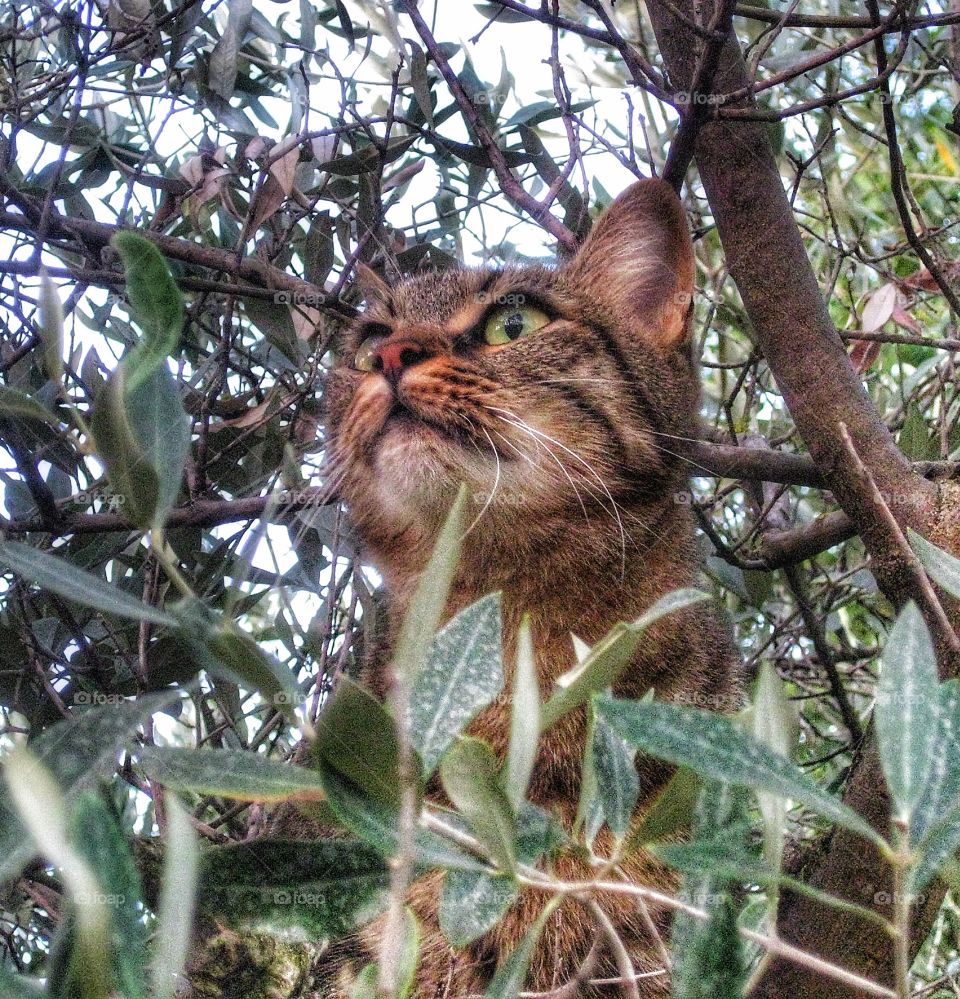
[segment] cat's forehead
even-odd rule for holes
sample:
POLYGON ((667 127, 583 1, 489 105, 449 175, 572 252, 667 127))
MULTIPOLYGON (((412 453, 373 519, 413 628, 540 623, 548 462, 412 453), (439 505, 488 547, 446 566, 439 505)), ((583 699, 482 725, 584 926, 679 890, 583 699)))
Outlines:
POLYGON ((404 321, 443 323, 455 314, 472 307, 493 304, 502 296, 515 289, 547 294, 556 284, 555 274, 547 268, 535 266, 512 266, 501 270, 479 268, 457 269, 429 272, 409 278, 392 287, 388 306, 392 317, 404 321))

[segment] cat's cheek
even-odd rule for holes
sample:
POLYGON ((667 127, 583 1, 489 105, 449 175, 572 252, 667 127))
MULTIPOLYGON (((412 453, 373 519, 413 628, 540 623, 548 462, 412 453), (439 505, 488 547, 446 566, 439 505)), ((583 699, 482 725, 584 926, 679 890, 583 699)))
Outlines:
POLYGON ((367 377, 360 382, 347 409, 338 423, 336 431, 338 450, 353 459, 369 458, 369 450, 374 445, 382 431, 394 402, 392 391, 384 380, 378 377, 367 377))

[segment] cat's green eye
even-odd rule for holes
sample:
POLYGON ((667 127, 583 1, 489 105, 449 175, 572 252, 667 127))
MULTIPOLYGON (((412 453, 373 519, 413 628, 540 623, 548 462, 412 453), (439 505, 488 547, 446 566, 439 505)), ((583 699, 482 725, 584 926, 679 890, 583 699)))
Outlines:
POLYGON ((505 306, 491 314, 486 321, 484 331, 485 343, 492 345, 501 345, 509 343, 524 335, 540 329, 548 324, 551 320, 547 314, 538 308, 527 306, 505 306))

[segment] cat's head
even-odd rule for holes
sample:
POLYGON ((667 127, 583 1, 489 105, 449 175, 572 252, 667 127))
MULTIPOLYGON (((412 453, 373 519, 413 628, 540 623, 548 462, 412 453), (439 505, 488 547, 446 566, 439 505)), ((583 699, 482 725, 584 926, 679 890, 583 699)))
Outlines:
POLYGON ((464 481, 479 519, 473 531, 479 538, 512 534, 521 550, 524 536, 549 524, 613 521, 617 515, 610 499, 625 509, 670 501, 679 476, 675 437, 689 435, 697 407, 698 387, 688 339, 695 263, 684 214, 673 192, 664 182, 649 180, 633 184, 612 203, 575 257, 556 269, 516 266, 500 271, 469 269, 429 273, 389 287, 369 271, 364 276, 367 308, 346 334, 327 388, 328 442, 333 476, 362 537, 380 551, 433 533, 464 481))

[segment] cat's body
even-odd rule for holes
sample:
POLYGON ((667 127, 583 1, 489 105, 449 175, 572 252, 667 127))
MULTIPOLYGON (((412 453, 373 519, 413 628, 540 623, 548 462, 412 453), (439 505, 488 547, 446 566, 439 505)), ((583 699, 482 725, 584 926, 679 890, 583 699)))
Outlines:
MULTIPOLYGON (((387 583, 396 620, 401 618, 461 481, 468 483, 473 507, 446 617, 493 590, 502 591, 506 662, 512 661, 520 617, 531 614, 542 694, 574 664, 571 633, 593 644, 618 621, 633 620, 669 590, 697 584, 694 523, 684 502, 687 475, 673 443, 695 435, 699 389, 688 340, 694 260, 683 214, 672 190, 655 180, 629 188, 602 218, 576 258, 560 269, 520 268, 500 272, 458 271, 417 277, 392 290, 368 275, 368 308, 347 339, 344 365, 334 370, 327 390, 329 441, 340 488, 355 526, 387 583)), ((657 696, 730 711, 738 700, 737 664, 726 630, 710 608, 702 605, 667 616, 651 629, 616 692, 638 698, 653 686, 657 696)), ((517 944, 544 900, 525 893, 498 929, 462 954, 449 949, 436 927, 436 877, 415 884, 410 900, 426 927, 416 999, 481 994, 497 963, 517 944)), ((565 719, 543 741, 530 788, 530 799, 571 821, 577 807, 585 722, 582 710, 565 719)), ((575 976, 598 935, 596 916, 581 902, 570 901, 554 915, 539 946, 527 988, 544 992, 575 976)), ((635 901, 602 902, 640 971, 664 967, 635 901)), ((330 953, 330 995, 340 995, 362 962, 376 956, 378 923, 330 953)), ((505 695, 478 718, 470 731, 503 752, 510 720, 505 695)), ((668 885, 667 875, 641 855, 624 872, 637 881, 668 885)), ((666 768, 647 760, 640 765, 643 803, 666 780, 666 768)), ((666 995, 668 976, 655 974, 638 982, 640 996, 666 995)), ((601 935, 594 977, 618 974, 601 935)), ((367 682, 382 696, 388 689, 389 673, 378 670, 367 682)), ((571 879, 589 876, 586 867, 570 862, 558 874, 571 879)))

